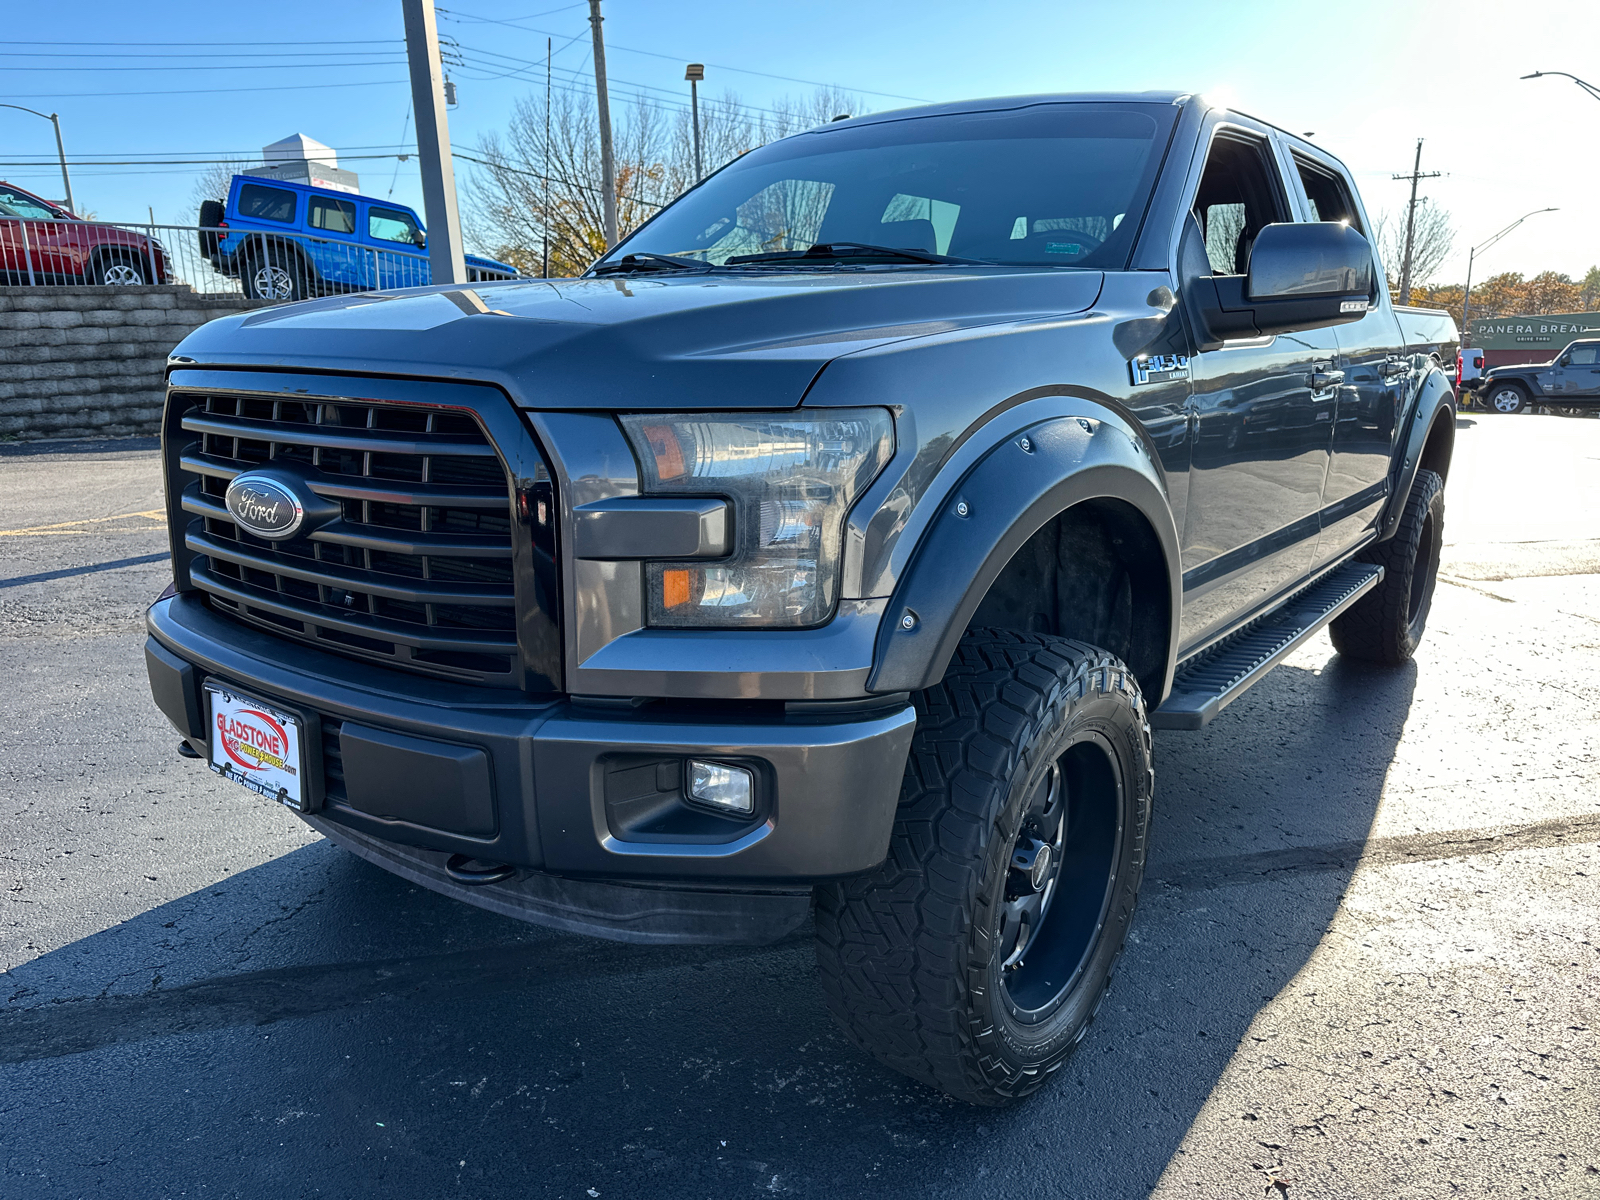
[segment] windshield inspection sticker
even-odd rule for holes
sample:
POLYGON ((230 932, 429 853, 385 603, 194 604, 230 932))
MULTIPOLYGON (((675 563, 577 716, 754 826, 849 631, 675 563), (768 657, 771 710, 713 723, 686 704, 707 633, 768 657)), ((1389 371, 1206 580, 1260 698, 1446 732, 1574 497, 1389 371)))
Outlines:
POLYGON ((1165 383, 1189 378, 1189 357, 1184 355, 1141 355, 1129 361, 1133 385, 1165 383))
POLYGON ((1082 244, 1075 242, 1047 242, 1046 247, 1047 253, 1054 254, 1082 254, 1082 244))

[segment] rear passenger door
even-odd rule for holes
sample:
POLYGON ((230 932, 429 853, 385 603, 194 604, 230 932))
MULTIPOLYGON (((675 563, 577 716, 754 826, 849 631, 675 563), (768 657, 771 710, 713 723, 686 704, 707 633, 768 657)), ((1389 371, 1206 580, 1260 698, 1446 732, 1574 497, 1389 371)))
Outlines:
MULTIPOLYGON (((1320 517, 1321 530, 1313 569, 1335 558, 1365 538, 1374 527, 1389 492, 1389 476, 1399 415, 1412 387, 1420 385, 1421 371, 1412 368, 1400 324, 1384 287, 1378 287, 1377 302, 1360 321, 1336 327, 1333 331, 1338 347, 1334 382, 1335 408, 1331 455, 1320 517)), ((1285 146, 1295 183, 1300 187, 1301 220, 1345 222, 1367 236, 1362 214, 1339 168, 1304 149, 1285 146)), ((1375 279, 1384 279, 1380 264, 1374 264, 1375 279)))

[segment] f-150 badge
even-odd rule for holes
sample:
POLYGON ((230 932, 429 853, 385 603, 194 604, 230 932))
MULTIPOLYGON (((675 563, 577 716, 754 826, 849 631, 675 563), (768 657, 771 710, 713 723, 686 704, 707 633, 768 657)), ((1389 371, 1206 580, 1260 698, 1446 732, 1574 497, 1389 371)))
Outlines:
POLYGON ((1139 385, 1168 382, 1189 378, 1189 357, 1185 355, 1141 355, 1130 361, 1133 385, 1139 385))

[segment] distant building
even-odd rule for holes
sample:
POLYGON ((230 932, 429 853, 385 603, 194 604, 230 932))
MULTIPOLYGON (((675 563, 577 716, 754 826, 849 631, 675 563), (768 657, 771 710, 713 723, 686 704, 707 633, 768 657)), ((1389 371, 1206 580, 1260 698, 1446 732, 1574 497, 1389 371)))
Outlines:
POLYGON ((257 177, 274 179, 322 187, 349 193, 359 193, 358 173, 339 168, 335 150, 299 133, 263 147, 263 166, 249 168, 244 173, 257 177))
POLYGON ((1472 345, 1485 351, 1485 363, 1488 367, 1549 361, 1574 340, 1600 333, 1600 312, 1485 318, 1474 317, 1470 320, 1472 345))

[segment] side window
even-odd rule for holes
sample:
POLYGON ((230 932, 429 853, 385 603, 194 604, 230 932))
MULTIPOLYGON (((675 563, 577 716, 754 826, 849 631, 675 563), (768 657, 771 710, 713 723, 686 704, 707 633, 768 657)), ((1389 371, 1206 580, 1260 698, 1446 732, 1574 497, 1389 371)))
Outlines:
POLYGON ((296 196, 293 191, 254 184, 243 184, 239 193, 238 210, 241 217, 288 224, 295 222, 296 196))
POLYGON ((308 224, 313 228, 339 234, 354 234, 356 229, 356 207, 354 203, 321 196, 311 196, 308 206, 308 224))
POLYGON ((1240 275, 1248 273, 1249 252, 1262 227, 1286 220, 1282 189, 1266 141, 1230 132, 1221 134, 1213 141, 1193 209, 1204 237, 1207 256, 1215 275, 1240 275))
POLYGON ((406 212, 374 206, 369 210, 368 223, 368 234, 372 239, 416 245, 422 245, 422 234, 413 218, 406 212))
POLYGON ((1294 161, 1311 209, 1312 220, 1322 222, 1344 222, 1364 234, 1356 208, 1344 183, 1338 176, 1296 155, 1294 161))
POLYGON ((1600 346, 1593 344, 1586 345, 1576 345, 1571 349, 1569 359, 1570 365, 1579 366, 1594 366, 1600 358, 1600 346))

